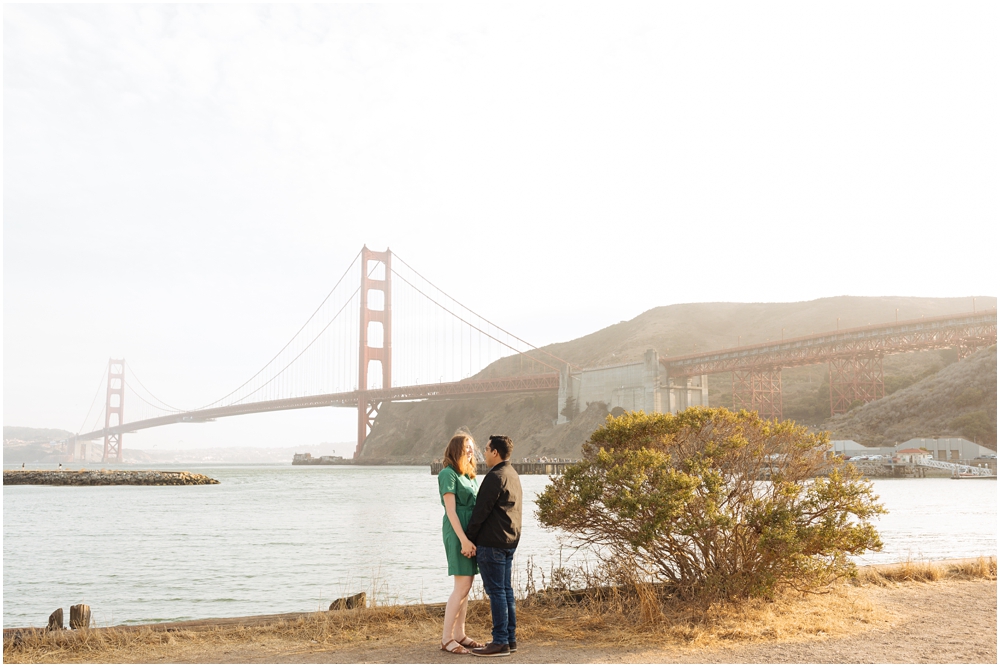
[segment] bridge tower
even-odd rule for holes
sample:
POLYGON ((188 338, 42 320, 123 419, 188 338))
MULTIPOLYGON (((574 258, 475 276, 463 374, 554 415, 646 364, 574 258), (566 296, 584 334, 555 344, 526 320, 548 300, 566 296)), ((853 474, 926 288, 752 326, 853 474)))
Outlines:
POLYGON ((111 435, 107 433, 108 429, 123 424, 123 411, 125 363, 124 359, 109 359, 107 393, 105 415, 105 426, 103 463, 122 463, 122 433, 111 435))
POLYGON ((360 457, 362 448, 380 407, 380 403, 369 398, 369 378, 372 362, 377 362, 381 371, 381 389, 391 388, 392 340, 391 281, 391 251, 378 252, 370 250, 364 246, 361 255, 360 326, 358 428, 358 438, 355 458, 360 457))

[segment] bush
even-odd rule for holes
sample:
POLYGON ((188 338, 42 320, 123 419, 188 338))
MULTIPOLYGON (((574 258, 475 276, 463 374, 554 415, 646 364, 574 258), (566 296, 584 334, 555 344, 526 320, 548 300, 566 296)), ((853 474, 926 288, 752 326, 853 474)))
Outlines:
POLYGON ((830 465, 824 456, 830 445, 826 434, 813 434, 795 423, 763 420, 755 413, 693 407, 676 415, 635 412, 608 418, 584 446, 584 459, 552 480, 538 499, 538 518, 543 525, 566 530, 577 545, 592 545, 600 558, 633 568, 638 577, 669 585, 679 596, 718 598, 771 597, 785 584, 800 590, 820 590, 841 576, 854 575, 855 569, 848 556, 881 549, 881 541, 870 520, 884 512, 868 482, 851 466, 830 465))

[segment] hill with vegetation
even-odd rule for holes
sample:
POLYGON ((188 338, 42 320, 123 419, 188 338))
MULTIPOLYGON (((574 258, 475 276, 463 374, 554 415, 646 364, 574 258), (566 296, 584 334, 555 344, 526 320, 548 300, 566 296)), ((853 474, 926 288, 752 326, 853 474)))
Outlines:
POLYGON ((914 437, 957 435, 995 450, 997 446, 997 351, 994 345, 954 364, 910 386, 880 400, 861 406, 827 421, 824 425, 836 438, 851 439, 869 446, 890 446, 914 437))
POLYGON ((65 448, 57 444, 51 444, 65 439, 72 436, 70 432, 59 429, 51 429, 10 426, 3 426, 3 459, 5 464, 31 462, 41 462, 52 463, 62 460, 65 456, 65 448))
MULTIPOLYGON (((640 361, 647 349, 654 349, 663 357, 764 342, 872 324, 968 312, 972 310, 972 298, 877 297, 841 296, 794 303, 704 303, 663 306, 574 340, 545 346, 539 349, 584 368, 640 361)), ((556 426, 556 399, 553 393, 463 400, 386 404, 376 419, 362 454, 362 460, 421 464, 440 457, 448 438, 459 428, 467 428, 479 442, 492 433, 509 433, 516 443, 515 457, 579 458, 580 445, 607 414, 603 406, 592 406, 567 424, 556 426)), ((827 365, 788 369, 782 372, 784 417, 818 428, 830 417, 827 365)), ((890 395, 935 374, 958 360, 953 349, 886 356, 883 362, 886 390, 890 395)), ((552 372, 549 368, 522 358, 504 358, 490 365, 476 376, 481 378, 552 372)), ((731 375, 709 375, 709 401, 711 406, 732 406, 731 375)), ((996 297, 977 297, 977 308, 996 308, 996 297)))

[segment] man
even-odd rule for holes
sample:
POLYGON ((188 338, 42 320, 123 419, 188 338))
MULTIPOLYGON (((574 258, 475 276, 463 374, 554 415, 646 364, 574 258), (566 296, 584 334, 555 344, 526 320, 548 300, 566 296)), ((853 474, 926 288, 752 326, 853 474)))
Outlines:
POLYGON ((513 555, 520 539, 522 511, 522 493, 519 477, 510 462, 513 444, 510 438, 504 435, 490 435, 484 454, 485 461, 491 468, 481 483, 472 516, 466 529, 466 535, 476 547, 475 554, 484 588, 490 600, 493 629, 492 642, 481 648, 473 648, 472 654, 482 657, 503 657, 517 650, 515 633, 516 625, 514 594, 511 583, 513 555))

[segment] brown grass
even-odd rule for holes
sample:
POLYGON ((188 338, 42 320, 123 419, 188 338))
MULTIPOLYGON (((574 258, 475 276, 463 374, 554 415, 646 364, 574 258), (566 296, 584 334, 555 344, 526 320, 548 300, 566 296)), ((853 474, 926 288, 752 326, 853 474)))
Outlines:
POLYGON ((865 567, 860 570, 855 582, 862 585, 870 584, 880 586, 886 586, 899 583, 930 582, 946 579, 982 579, 997 580, 997 559, 993 557, 978 557, 980 558, 938 562, 907 560, 897 564, 865 567))
MULTIPOLYGON (((806 639, 850 634, 889 622, 892 617, 872 601, 864 585, 888 586, 948 579, 996 579, 996 558, 947 563, 905 562, 892 566, 862 569, 854 584, 837 586, 827 595, 787 592, 770 601, 757 600, 700 605, 678 601, 649 586, 603 588, 572 602, 565 596, 534 596, 518 604, 518 638, 526 643, 545 644, 568 640, 584 641, 595 647, 707 647, 765 641, 806 639)), ((379 604, 376 598, 374 606, 363 609, 318 614, 265 626, 171 631, 116 628, 28 635, 17 641, 4 639, 4 663, 110 663, 166 661, 210 662, 272 655, 290 657, 300 654, 306 663, 310 654, 381 642, 395 646, 424 645, 440 635, 441 605, 398 606, 379 604)), ((491 624, 488 602, 482 598, 471 602, 467 624, 471 636, 487 638, 491 624)))

